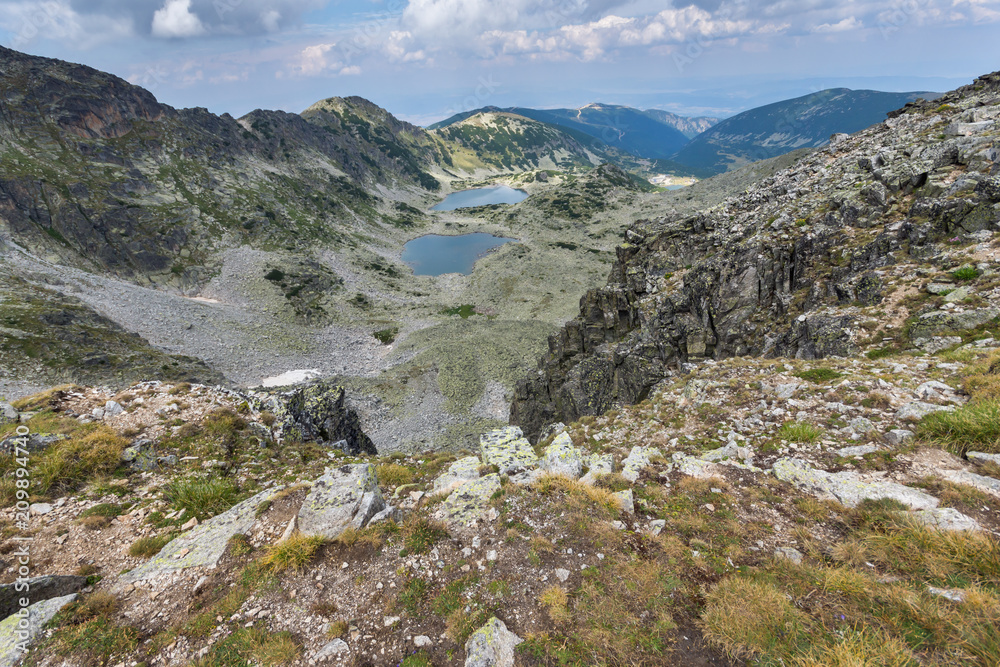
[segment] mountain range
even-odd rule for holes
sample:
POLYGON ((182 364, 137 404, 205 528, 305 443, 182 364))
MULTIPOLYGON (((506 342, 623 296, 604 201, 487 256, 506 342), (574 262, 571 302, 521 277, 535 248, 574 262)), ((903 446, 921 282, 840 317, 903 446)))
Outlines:
POLYGON ((592 141, 609 145, 634 156, 657 160, 659 169, 702 176, 714 175, 753 161, 777 156, 799 148, 823 146, 834 133, 852 133, 883 120, 886 113, 920 97, 933 99, 937 94, 925 92, 895 93, 840 88, 826 90, 752 109, 723 120, 709 117, 684 117, 661 110, 639 110, 618 105, 590 104, 577 109, 485 108, 464 112, 432 125, 429 129, 440 130, 479 114, 502 112, 577 131, 591 137, 592 141))

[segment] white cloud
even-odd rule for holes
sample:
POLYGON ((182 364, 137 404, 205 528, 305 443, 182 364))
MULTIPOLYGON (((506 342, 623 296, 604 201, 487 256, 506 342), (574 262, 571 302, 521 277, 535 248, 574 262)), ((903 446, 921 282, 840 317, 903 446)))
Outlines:
POLYGON ((164 6, 155 12, 153 18, 151 26, 151 34, 156 37, 167 38, 182 38, 203 35, 207 31, 198 16, 191 11, 191 0, 166 0, 164 6))
POLYGON ((261 23, 268 32, 278 32, 281 16, 280 12, 273 10, 269 10, 262 13, 260 19, 261 23))
POLYGON ((348 66, 340 70, 339 74, 347 76, 350 75, 361 75, 361 68, 358 66, 348 66))
POLYGON ((338 61, 329 59, 327 54, 337 45, 332 43, 309 46, 302 50, 297 63, 293 65, 293 72, 298 75, 303 76, 316 76, 328 70, 342 67, 343 64, 338 61))
POLYGON ((104 43, 128 37, 134 34, 134 23, 127 17, 115 17, 102 14, 82 14, 74 10, 67 0, 53 0, 41 2, 26 0, 13 1, 0 1, 0 29, 12 34, 8 45, 16 49, 24 49, 39 40, 45 39, 71 43, 82 49, 89 49, 104 43))
POLYGON ((843 19, 835 24, 826 23, 815 26, 811 31, 815 33, 835 33, 863 29, 864 23, 853 16, 843 19))

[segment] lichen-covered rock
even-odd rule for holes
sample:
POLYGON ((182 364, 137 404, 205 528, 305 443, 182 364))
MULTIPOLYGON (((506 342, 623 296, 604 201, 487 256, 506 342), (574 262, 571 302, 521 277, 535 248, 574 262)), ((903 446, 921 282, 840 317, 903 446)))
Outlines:
POLYGON ((627 489, 622 491, 616 492, 613 494, 619 503, 622 511, 628 514, 634 514, 634 497, 632 489, 627 489))
POLYGON ((119 577, 117 585, 122 586, 140 581, 156 579, 179 570, 196 567, 214 568, 233 535, 246 533, 254 523, 258 507, 264 502, 271 499, 282 487, 263 491, 224 512, 202 523, 168 543, 158 554, 145 563, 119 577))
POLYGON ((813 468, 805 460, 786 458, 776 461, 773 467, 773 473, 780 480, 789 482, 797 487, 822 499, 835 500, 848 507, 855 507, 865 499, 893 499, 912 509, 922 510, 936 508, 939 502, 937 498, 917 489, 893 482, 883 481, 868 482, 862 479, 854 472, 831 473, 813 468))
POLYGON ((287 440, 314 441, 337 446, 347 453, 353 455, 363 453, 375 455, 377 451, 371 440, 361 428, 360 420, 355 411, 347 406, 345 388, 323 381, 316 381, 308 385, 275 395, 267 406, 277 417, 274 429, 279 441, 287 440))
POLYGON ((629 454, 622 462, 622 476, 631 482, 637 481, 643 469, 649 466, 653 457, 663 457, 661 452, 658 448, 646 447, 637 445, 632 448, 629 454))
POLYGON ((891 446, 898 446, 915 437, 915 435, 912 431, 904 429, 893 429, 883 435, 882 439, 887 444, 891 446))
POLYGON ((968 485, 1000 498, 1000 479, 998 479, 962 470, 954 470, 941 473, 944 478, 955 483, 968 485))
POLYGON ((903 421, 918 421, 924 417, 935 412, 944 411, 954 411, 954 406, 945 406, 927 403, 925 402, 915 401, 901 407, 896 413, 896 419, 903 421))
POLYGON ((22 659, 26 651, 42 632, 45 625, 63 608, 74 601, 77 597, 75 593, 64 596, 50 599, 35 603, 26 608, 26 617, 19 613, 8 617, 0 623, 0 667, 12 667, 22 659))
POLYGON ((496 474, 490 474, 477 479, 469 481, 456 489, 445 500, 434 516, 439 519, 456 526, 467 526, 481 518, 489 511, 491 498, 501 487, 500 477, 496 474))
POLYGON ((993 454, 978 452, 968 452, 967 456, 968 460, 982 463, 991 462, 1000 465, 1000 454, 993 454))
POLYGON ((595 484, 600 476, 614 473, 614 459, 612 454, 591 454, 587 459, 588 473, 579 481, 591 485, 595 484))
POLYGON ((446 471, 435 480, 430 495, 437 495, 450 493, 463 484, 480 477, 479 469, 483 466, 480 460, 477 456, 470 456, 453 462, 446 471))
POLYGON ((934 311, 921 315, 914 323, 911 329, 911 338, 916 339, 929 338, 935 334, 948 333, 957 333, 975 328, 996 319, 1000 314, 1000 310, 993 308, 985 308, 976 310, 969 310, 959 313, 955 313, 947 311, 934 311))
POLYGON ((568 434, 564 432, 556 437, 551 444, 544 449, 544 454, 539 467, 551 474, 562 475, 574 479, 580 477, 583 467, 583 460, 580 450, 574 446, 568 434))
POLYGON ((48 599, 70 595, 79 592, 87 585, 86 577, 67 575, 47 575, 27 579, 27 591, 18 591, 14 583, 0 586, 0 618, 5 618, 21 608, 20 599, 27 598, 32 604, 48 599))
POLYGON ((515 647, 524 641, 508 629, 505 623, 493 616, 485 625, 472 634, 465 646, 466 652, 465 667, 514 667, 515 647))
POLYGON ((386 508, 378 484, 374 467, 367 463, 346 465, 328 469, 312 486, 298 513, 298 526, 301 533, 322 535, 333 540, 349 527, 361 529, 377 514, 386 508))
POLYGON ((953 508, 942 508, 938 507, 909 513, 912 517, 921 523, 945 531, 977 531, 982 529, 977 521, 953 508))
POLYGON ((15 423, 19 420, 19 412, 9 403, 0 401, 0 424, 15 423))
POLYGON ((510 474, 538 467, 538 459, 531 444, 524 438, 520 428, 514 427, 508 427, 480 435, 480 455, 483 462, 489 465, 497 465, 501 474, 510 474))

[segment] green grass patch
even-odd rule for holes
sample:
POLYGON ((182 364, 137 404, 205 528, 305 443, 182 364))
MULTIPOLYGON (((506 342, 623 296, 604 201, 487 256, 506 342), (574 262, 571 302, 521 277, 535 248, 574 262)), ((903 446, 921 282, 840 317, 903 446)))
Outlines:
POLYGON ((813 443, 819 440, 824 434, 824 430, 821 428, 812 424, 801 422, 790 421, 784 423, 778 430, 775 435, 780 439, 800 443, 813 443))
POLYGON ((442 310, 441 314, 452 316, 458 316, 463 319, 467 319, 475 314, 475 306, 471 304, 462 305, 447 309, 442 310))
POLYGON ((223 512, 235 505, 238 498, 238 490, 235 484, 227 479, 215 478, 206 479, 190 478, 175 481, 167 485, 163 491, 164 498, 176 509, 183 509, 188 515, 197 517, 201 521, 223 512))
POLYGON ((421 516, 414 516, 405 521, 402 527, 403 542, 405 551, 410 554, 420 554, 428 552, 434 543, 448 535, 447 527, 441 523, 421 516))
POLYGON ((943 446, 959 455, 964 455, 969 451, 982 451, 988 453, 1000 453, 1000 400, 995 398, 971 402, 951 412, 936 412, 924 417, 917 428, 918 436, 943 446))
POLYGON ((793 373, 794 376, 814 383, 825 383, 843 377, 843 373, 827 368, 814 368, 793 373))
POLYGON ((261 561, 261 566, 276 574, 289 570, 299 572, 314 559, 318 551, 327 540, 321 535, 305 535, 297 532, 284 542, 269 547, 261 561))
POLYGON ((298 659, 301 654, 301 646, 289 632, 272 632, 260 626, 250 628, 239 628, 212 648, 208 655, 192 663, 195 667, 253 667, 257 665, 268 667, 288 664, 298 659))
POLYGON ((114 518, 123 514, 125 509, 122 505, 114 503, 102 503, 89 508, 81 512, 79 516, 83 518, 92 516, 96 516, 108 518, 114 518))
POLYGON ((160 536, 150 536, 141 538, 135 541, 129 548, 129 555, 136 558, 149 558, 159 553, 166 544, 172 539, 172 535, 164 535, 160 536))
POLYGON ((951 272, 951 276, 955 279, 963 282, 976 280, 980 276, 980 272, 975 267, 969 266, 964 266, 951 272))

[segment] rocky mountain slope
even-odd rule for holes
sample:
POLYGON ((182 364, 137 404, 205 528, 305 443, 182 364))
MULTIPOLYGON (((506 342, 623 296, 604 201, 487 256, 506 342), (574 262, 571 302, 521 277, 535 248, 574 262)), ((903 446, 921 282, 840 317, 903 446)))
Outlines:
POLYGON ((646 109, 644 113, 659 122, 673 127, 681 132, 687 137, 691 139, 708 130, 719 122, 720 118, 700 116, 696 117, 682 116, 668 111, 657 109, 646 109))
POLYGON ((812 359, 855 354, 865 342, 885 340, 901 350, 931 336, 994 324, 998 314, 990 240, 999 220, 1000 189, 998 185, 1000 77, 991 74, 936 101, 911 104, 882 123, 853 136, 837 135, 829 146, 713 208, 698 213, 639 221, 629 229, 606 287, 589 292, 581 302, 580 315, 551 340, 539 374, 519 384, 511 419, 533 435, 548 423, 601 414, 616 405, 641 401, 668 372, 693 359, 756 355, 812 359), (955 275, 975 282, 966 288, 955 275), (959 296, 939 296, 950 288, 959 296))
POLYGON ((799 148, 824 146, 832 134, 857 132, 883 120, 886 114, 918 98, 933 99, 937 94, 928 92, 892 93, 865 90, 829 89, 797 98, 783 101, 746 111, 719 122, 668 157, 674 162, 695 169, 718 173, 755 161, 776 156, 799 148))

